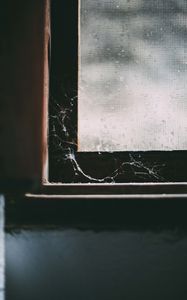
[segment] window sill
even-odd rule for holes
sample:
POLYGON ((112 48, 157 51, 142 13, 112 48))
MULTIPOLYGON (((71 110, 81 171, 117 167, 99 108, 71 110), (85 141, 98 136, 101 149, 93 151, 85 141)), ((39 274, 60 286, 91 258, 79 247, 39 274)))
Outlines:
POLYGON ((118 200, 123 199, 181 199, 187 198, 187 182, 179 182, 177 183, 139 183, 117 184, 54 184, 44 184, 41 189, 38 193, 30 193, 26 194, 26 198, 53 199, 104 199, 114 199, 118 200))

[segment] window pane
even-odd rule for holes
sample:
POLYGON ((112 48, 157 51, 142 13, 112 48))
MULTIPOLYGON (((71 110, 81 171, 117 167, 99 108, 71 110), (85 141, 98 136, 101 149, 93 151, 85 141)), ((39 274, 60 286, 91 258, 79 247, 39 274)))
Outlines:
POLYGON ((79 151, 133 151, 166 150, 187 150, 187 145, 187 86, 187 2, 183 0, 101 0, 80 0, 79 60, 78 111, 78 131, 79 151))

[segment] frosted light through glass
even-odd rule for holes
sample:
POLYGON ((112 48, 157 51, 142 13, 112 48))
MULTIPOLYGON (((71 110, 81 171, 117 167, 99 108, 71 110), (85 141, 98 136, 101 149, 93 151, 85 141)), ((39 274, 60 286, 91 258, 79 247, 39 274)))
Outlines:
POLYGON ((187 150, 187 1, 182 0, 80 0, 79 21, 79 72, 78 95, 78 151, 138 151, 161 150, 187 150))

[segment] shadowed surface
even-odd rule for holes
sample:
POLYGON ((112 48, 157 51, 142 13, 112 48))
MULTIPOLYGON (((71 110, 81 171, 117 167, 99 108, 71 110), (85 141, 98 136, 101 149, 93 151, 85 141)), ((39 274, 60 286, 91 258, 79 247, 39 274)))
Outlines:
POLYGON ((1 194, 0 196, 0 300, 4 300, 4 263, 5 265, 4 258, 4 198, 1 194))
POLYGON ((14 231, 6 234, 6 261, 7 299, 22 300, 38 299, 71 300, 86 300, 105 299, 110 300, 151 299, 156 300, 161 299, 186 299, 187 295, 186 274, 187 276, 187 235, 185 231, 176 230, 164 230, 156 232, 149 230, 101 230, 96 231, 90 230, 66 229, 45 230, 39 229, 14 231))

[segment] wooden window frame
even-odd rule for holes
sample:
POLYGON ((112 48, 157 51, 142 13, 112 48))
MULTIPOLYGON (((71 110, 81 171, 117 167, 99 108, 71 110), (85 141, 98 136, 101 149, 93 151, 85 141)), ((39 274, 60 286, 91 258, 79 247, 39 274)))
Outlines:
POLYGON ((46 0, 45 12, 46 16, 45 21, 45 61, 44 92, 43 117, 43 135, 42 142, 44 151, 43 156, 42 183, 41 188, 35 193, 27 193, 25 197, 32 199, 32 198, 53 199, 111 199, 180 199, 187 198, 187 182, 169 182, 163 183, 159 182, 135 183, 109 183, 101 184, 97 183, 87 184, 83 183, 75 184, 51 183, 48 182, 48 154, 47 150, 48 134, 48 110, 49 88, 49 63, 48 58, 50 54, 50 16, 50 0, 46 0))
POLYGON ((54 0, 29 1, 21 0, 15 3, 10 0, 6 0, 6 7, 3 17, 8 22, 8 26, 1 27, 2 31, 1 52, 0 61, 2 65, 1 80, 2 90, 2 107, 0 111, 0 136, 3 147, 0 147, 0 191, 9 193, 18 192, 23 193, 27 192, 27 197, 33 198, 54 198, 69 199, 73 198, 78 199, 131 199, 133 198, 138 199, 149 198, 153 199, 174 198, 187 198, 187 182, 169 182, 163 183, 159 182, 109 183, 76 184, 48 183, 48 133, 49 129, 48 122, 49 77, 50 65, 50 43, 51 39, 50 26, 50 2, 54 0), (11 87, 9 83, 11 79, 11 87))

